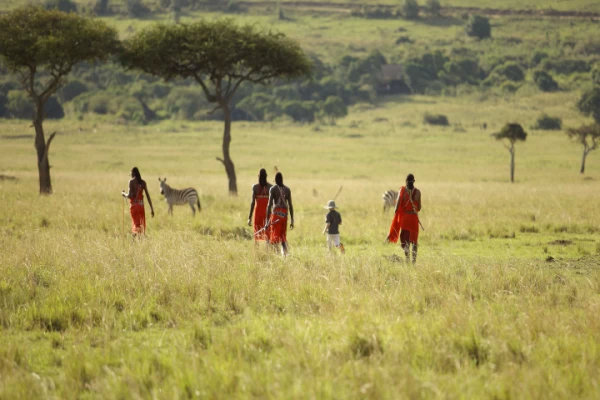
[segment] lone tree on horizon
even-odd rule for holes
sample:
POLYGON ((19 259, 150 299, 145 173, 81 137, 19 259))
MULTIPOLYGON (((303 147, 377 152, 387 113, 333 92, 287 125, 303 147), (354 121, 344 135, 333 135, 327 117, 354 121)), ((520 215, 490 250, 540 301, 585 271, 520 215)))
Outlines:
POLYGON ((40 7, 26 6, 0 16, 0 56, 8 70, 18 76, 24 89, 34 104, 33 121, 39 178, 39 194, 52 194, 52 187, 48 154, 50 145, 56 134, 52 133, 46 141, 43 125, 46 116, 45 105, 54 93, 65 83, 65 79, 75 65, 83 61, 92 62, 104 60, 119 49, 118 37, 115 30, 107 26, 104 22, 83 17, 73 13, 66 13, 56 10, 47 10, 40 7))
POLYGON ((600 125, 596 124, 591 124, 589 125, 584 125, 577 128, 571 128, 566 131, 566 135, 571 139, 581 143, 584 149, 583 148, 582 164, 581 162, 580 174, 585 174, 585 164, 587 156, 591 151, 595 150, 598 146, 598 142, 600 139, 600 125))
POLYGON ((494 137, 498 140, 502 140, 504 145, 508 150, 511 156, 510 168, 511 182, 514 182, 515 162, 515 145, 517 141, 526 141, 527 133, 523 129, 521 125, 516 123, 508 123, 503 127, 501 131, 492 135, 494 137), (503 141, 508 140, 508 144, 503 141))
POLYGON ((279 33, 259 31, 254 25, 238 26, 231 19, 212 21, 202 21, 191 24, 168 25, 158 24, 137 33, 125 42, 121 62, 127 68, 134 68, 161 77, 167 81, 177 78, 190 78, 197 82, 209 102, 216 105, 212 112, 220 109, 223 113, 224 127, 222 146, 222 158, 216 157, 224 166, 228 179, 228 188, 231 195, 237 195, 237 183, 235 167, 230 155, 231 131, 231 101, 239 86, 245 81, 258 84, 267 84, 274 79, 306 76, 310 74, 311 62, 296 42, 279 33))

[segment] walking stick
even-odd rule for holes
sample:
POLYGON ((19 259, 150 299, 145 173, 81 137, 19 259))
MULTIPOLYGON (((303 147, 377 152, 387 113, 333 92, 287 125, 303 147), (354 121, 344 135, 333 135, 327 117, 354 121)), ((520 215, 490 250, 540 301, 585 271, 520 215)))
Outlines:
MULTIPOLYGON (((263 231, 267 229, 270 225, 272 225, 273 224, 269 223, 264 226, 266 227, 264 227, 255 233, 254 236, 258 235, 259 234, 263 231)), ((272 223, 274 224, 278 222, 279 222, 279 218, 272 223)))

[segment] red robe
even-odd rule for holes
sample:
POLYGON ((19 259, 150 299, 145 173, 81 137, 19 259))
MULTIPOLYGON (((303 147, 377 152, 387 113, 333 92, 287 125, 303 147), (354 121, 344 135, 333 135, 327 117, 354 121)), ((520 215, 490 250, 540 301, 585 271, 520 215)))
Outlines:
POLYGON ((136 194, 134 198, 130 198, 130 212, 132 220, 132 232, 135 234, 144 234, 146 227, 145 212, 143 198, 143 189, 142 185, 138 184, 136 194))
POLYGON ((412 202, 410 201, 408 189, 403 186, 400 190, 398 197, 399 204, 391 225, 388 237, 388 241, 394 243, 398 242, 401 230, 410 232, 410 237, 409 241, 412 243, 418 243, 419 227, 419 221, 417 211, 421 208, 420 200, 414 200, 414 190, 411 194, 412 202))
POLYGON ((266 215, 268 203, 269 195, 269 186, 264 186, 260 194, 255 195, 255 199, 254 218, 253 224, 255 237, 255 241, 267 240, 269 236, 269 228, 262 230, 265 226, 266 222, 266 215), (262 231, 258 235, 256 234, 258 231, 262 231))
POLYGON ((284 242, 287 242, 286 236, 287 226, 287 222, 288 208, 275 208, 270 217, 270 225, 269 240, 271 244, 276 244, 284 242))

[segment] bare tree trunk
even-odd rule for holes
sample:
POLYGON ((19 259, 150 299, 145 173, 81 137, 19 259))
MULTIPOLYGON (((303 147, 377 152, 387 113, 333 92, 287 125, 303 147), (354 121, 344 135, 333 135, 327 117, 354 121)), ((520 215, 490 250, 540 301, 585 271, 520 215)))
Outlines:
POLYGON ((511 183, 514 183, 515 162, 515 150, 514 146, 510 148, 511 160, 510 171, 511 179, 511 183))
POLYGON ((37 100, 35 105, 36 109, 33 122, 36 134, 35 137, 35 147, 37 152, 37 156, 39 179, 39 194, 52 194, 52 187, 50 173, 50 167, 48 155, 49 146, 55 134, 53 133, 46 143, 43 127, 44 111, 43 103, 39 100, 37 100))
POLYGON ((231 113, 228 102, 225 102, 220 105, 223 111, 224 119, 224 130, 222 146, 223 155, 223 159, 216 158, 223 163, 227 174, 229 184, 228 186, 230 195, 237 196, 237 182, 235 170, 235 167, 230 157, 231 128, 231 113))
POLYGON ((588 152, 588 151, 585 147, 584 149, 582 159, 581 169, 580 170, 580 174, 584 174, 585 170, 585 163, 588 152))

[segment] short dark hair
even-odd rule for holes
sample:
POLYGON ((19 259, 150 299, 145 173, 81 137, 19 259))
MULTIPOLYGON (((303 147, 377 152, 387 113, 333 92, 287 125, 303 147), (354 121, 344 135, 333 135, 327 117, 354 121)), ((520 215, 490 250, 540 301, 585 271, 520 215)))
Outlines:
POLYGON ((281 172, 277 172, 277 174, 275 176, 275 181, 278 186, 282 186, 283 184, 283 176, 281 172))
POLYGON ((406 178, 406 181, 409 182, 414 182, 415 180, 414 175, 412 174, 408 174, 406 178))

